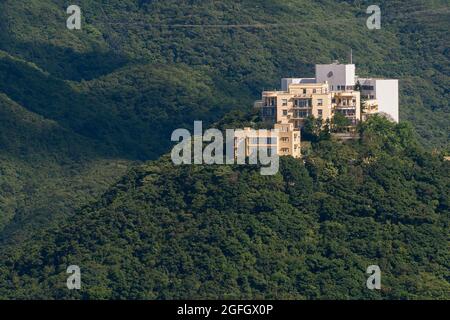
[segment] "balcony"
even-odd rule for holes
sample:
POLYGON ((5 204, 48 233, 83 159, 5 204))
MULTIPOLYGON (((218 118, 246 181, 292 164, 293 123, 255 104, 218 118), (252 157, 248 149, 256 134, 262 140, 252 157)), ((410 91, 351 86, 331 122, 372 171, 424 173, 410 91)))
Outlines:
POLYGON ((334 105, 335 110, 336 109, 343 110, 356 110, 356 105, 334 105))
POLYGON ((296 98, 298 99, 294 99, 294 108, 311 108, 312 104, 312 99, 300 99, 296 98))
POLYGON ((365 100, 363 104, 363 112, 369 114, 373 114, 378 112, 378 101, 376 100, 365 100))

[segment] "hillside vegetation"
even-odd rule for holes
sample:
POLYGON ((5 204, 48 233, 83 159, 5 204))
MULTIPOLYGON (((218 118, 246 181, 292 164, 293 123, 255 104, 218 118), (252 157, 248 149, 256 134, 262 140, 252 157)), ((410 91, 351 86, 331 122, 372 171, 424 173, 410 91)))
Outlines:
POLYGON ((117 175, 125 174, 130 161, 110 158, 105 158, 106 150, 97 144, 60 126, 57 122, 49 120, 30 112, 11 100, 5 94, 0 94, 0 230, 2 230, 2 240, 16 241, 28 234, 35 228, 52 223, 70 214, 81 203, 92 201, 99 196, 112 184, 118 179, 117 175))
MULTIPOLYGON (((449 63, 449 51, 446 42, 450 19, 448 1, 381 1, 383 29, 374 31, 366 28, 366 9, 370 1, 293 0, 275 1, 174 1, 117 0, 105 1, 81 0, 83 22, 81 31, 70 31, 65 28, 67 2, 57 0, 4 0, 0 5, 0 91, 6 98, 38 118, 50 121, 62 129, 51 137, 41 136, 37 144, 30 140, 16 141, 19 132, 0 125, 0 139, 27 156, 24 165, 32 168, 17 168, 19 161, 8 149, 0 149, 0 156, 14 162, 6 165, 8 185, 19 192, 7 196, 8 210, 0 219, 0 226, 13 217, 18 197, 30 199, 22 212, 33 222, 35 201, 40 202, 49 219, 41 220, 44 224, 59 214, 50 204, 55 202, 19 187, 24 183, 47 186, 48 178, 38 179, 39 174, 64 179, 65 169, 55 170, 52 163, 58 158, 58 165, 77 163, 90 172, 103 172, 96 165, 103 162, 146 160, 155 159, 168 150, 172 130, 182 127, 191 128, 193 120, 202 120, 208 125, 219 120, 230 110, 239 110, 246 114, 263 89, 278 87, 280 78, 288 76, 313 76, 314 63, 328 63, 336 59, 346 62, 351 47, 360 76, 366 75, 399 78, 401 89, 401 119, 411 121, 423 146, 437 151, 448 150, 449 132, 449 63), (10 173, 17 169, 30 172, 22 177, 10 173), (35 153, 42 142, 47 145, 35 153), (75 136, 80 142, 69 142, 75 136)), ((69 213, 86 202, 82 196, 63 211, 69 213)), ((2 120, 12 124, 18 115, 10 112, 2 120)), ((123 171, 118 170, 117 175, 110 171, 108 181, 119 179, 123 171)), ((106 185, 98 190, 105 191, 106 185)))
POLYGON ((374 119, 361 129, 362 141, 343 145, 329 140, 316 143, 305 161, 282 157, 280 172, 274 176, 261 176, 256 166, 173 166, 169 158, 165 157, 133 169, 95 204, 85 208, 61 227, 47 229, 22 245, 10 247, 1 254, 0 298, 164 299, 258 298, 271 299, 422 299, 427 298, 448 299, 450 291, 448 262, 449 198, 449 163, 424 151, 414 143, 411 129, 404 125, 395 126, 382 119, 374 119), (66 289, 66 267, 73 264, 80 265, 82 272, 82 290, 74 292, 66 289), (382 269, 382 290, 374 292, 366 288, 366 268, 374 263, 382 269))
POLYGON ((82 31, 66 30, 66 0, 4 0, 0 2, 0 276, 0 298, 217 298, 449 298, 448 215, 449 168, 440 155, 449 151, 449 63, 448 32, 450 25, 449 0, 381 0, 382 30, 367 30, 365 10, 373 1, 313 0, 182 0, 79 0, 83 18, 82 31), (306 149, 306 163, 283 158, 280 175, 263 178, 256 167, 173 167, 165 155, 170 148, 170 135, 175 128, 191 129, 194 120, 204 120, 204 126, 237 127, 258 122, 250 107, 262 90, 278 87, 280 77, 313 76, 314 63, 347 62, 351 47, 359 75, 400 78, 400 126, 377 120, 364 128, 362 141, 349 145, 323 140, 306 149), (65 290, 65 268, 70 264, 81 264, 86 288, 77 294, 65 290), (372 293, 364 289, 365 269, 370 264, 379 264, 383 271, 384 292, 372 293))

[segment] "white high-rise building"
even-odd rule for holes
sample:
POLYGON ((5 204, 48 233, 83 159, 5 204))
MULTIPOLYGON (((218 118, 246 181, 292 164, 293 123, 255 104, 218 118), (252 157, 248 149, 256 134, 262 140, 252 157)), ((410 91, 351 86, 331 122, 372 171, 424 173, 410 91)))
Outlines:
POLYGON ((399 98, 398 79, 387 79, 365 78, 357 78, 357 80, 361 86, 361 96, 370 100, 376 100, 378 105, 378 113, 387 115, 392 118, 392 121, 399 122, 399 98))

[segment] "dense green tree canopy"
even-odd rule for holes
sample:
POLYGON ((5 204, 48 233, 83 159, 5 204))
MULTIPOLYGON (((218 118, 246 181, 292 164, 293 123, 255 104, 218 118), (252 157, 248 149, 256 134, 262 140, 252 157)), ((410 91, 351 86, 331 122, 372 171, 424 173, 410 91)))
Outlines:
POLYGON ((0 297, 5 298, 196 298, 224 297, 279 298, 448 298, 448 198, 449 190, 448 163, 441 160, 441 152, 449 148, 449 52, 447 40, 450 20, 447 0, 378 0, 382 10, 382 30, 367 30, 365 10, 373 1, 328 0, 158 1, 130 0, 79 0, 83 15, 82 31, 70 31, 65 28, 67 2, 59 0, 2 0, 0 8, 0 297), (361 128, 361 140, 341 145, 311 122, 309 144, 304 146, 305 162, 283 158, 278 176, 261 177, 256 167, 173 167, 166 157, 156 160, 170 149, 170 133, 177 128, 191 128, 194 120, 203 120, 206 126, 229 127, 264 126, 250 107, 262 90, 278 87, 280 77, 313 75, 314 63, 346 62, 351 47, 359 75, 400 78, 400 126, 376 118, 361 128), (80 263, 86 288, 75 297, 65 290, 66 266, 80 263), (384 273, 384 290, 378 293, 365 290, 365 267, 378 262, 384 273))
POLYGON ((447 299, 450 288, 448 280, 449 174, 449 163, 424 151, 415 144, 409 126, 395 125, 382 118, 374 118, 361 128, 362 140, 344 143, 327 140, 314 144, 312 154, 303 160, 282 157, 280 172, 273 176, 261 176, 257 166, 173 166, 168 156, 138 167, 131 171, 96 203, 85 208, 58 228, 48 228, 23 244, 2 250, 1 261, 0 297, 11 298, 162 299, 197 298, 372 299, 409 299, 428 298, 447 299), (80 265, 83 277, 83 288, 75 293, 65 288, 66 267, 73 264, 80 265), (366 268, 370 265, 379 265, 382 271, 382 291, 371 291, 366 288, 366 268))

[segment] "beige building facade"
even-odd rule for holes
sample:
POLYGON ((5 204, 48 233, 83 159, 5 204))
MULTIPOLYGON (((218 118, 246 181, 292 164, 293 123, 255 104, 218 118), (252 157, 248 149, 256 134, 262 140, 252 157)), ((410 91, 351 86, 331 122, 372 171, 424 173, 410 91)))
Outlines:
POLYGON ((275 123, 285 122, 293 124, 294 128, 301 128, 306 118, 311 116, 325 120, 331 120, 335 113, 341 113, 350 120, 352 124, 356 124, 361 118, 360 91, 330 91, 328 83, 294 83, 288 84, 288 91, 266 91, 262 93, 262 101, 258 104, 261 109, 261 113, 264 120, 275 123))
POLYGON ((261 109, 262 120, 273 123, 285 122, 292 123, 295 128, 301 128, 308 117, 313 116, 324 121, 331 120, 338 112, 350 120, 349 130, 354 129, 359 121, 364 121, 372 114, 383 114, 394 121, 398 122, 398 80, 392 79, 382 79, 360 78, 355 73, 355 64, 346 64, 332 63, 334 64, 316 65, 316 78, 282 78, 280 91, 263 91, 261 100, 254 105, 261 109), (364 105, 361 105, 361 97, 364 101, 364 105))
POLYGON ((239 157, 239 155, 245 155, 245 157, 249 157, 253 154, 254 155, 261 149, 267 149, 268 155, 277 154, 280 156, 291 156, 295 158, 301 158, 301 137, 300 130, 294 128, 293 123, 276 123, 273 130, 257 130, 250 128, 245 128, 240 130, 236 130, 234 138, 235 157, 239 157))
POLYGON ((281 90, 263 91, 261 100, 255 102, 255 108, 259 109, 263 120, 274 125, 277 133, 272 140, 260 140, 251 138, 251 128, 244 128, 242 136, 236 136, 237 142, 244 143, 247 156, 259 146, 272 148, 279 155, 289 155, 295 158, 301 157, 300 130, 303 126, 306 119, 312 116, 317 119, 322 119, 324 126, 327 121, 333 126, 333 119, 335 115, 340 114, 349 120, 348 126, 335 128, 333 132, 337 137, 353 139, 355 135, 356 125, 361 121, 366 121, 372 114, 383 114, 394 121, 398 122, 398 79, 382 79, 360 78, 356 75, 356 69, 354 64, 334 64, 316 65, 316 78, 283 78, 281 82, 281 90), (244 138, 246 134, 250 134, 250 139, 244 138), (264 143, 268 141, 272 142, 270 144, 264 143))

